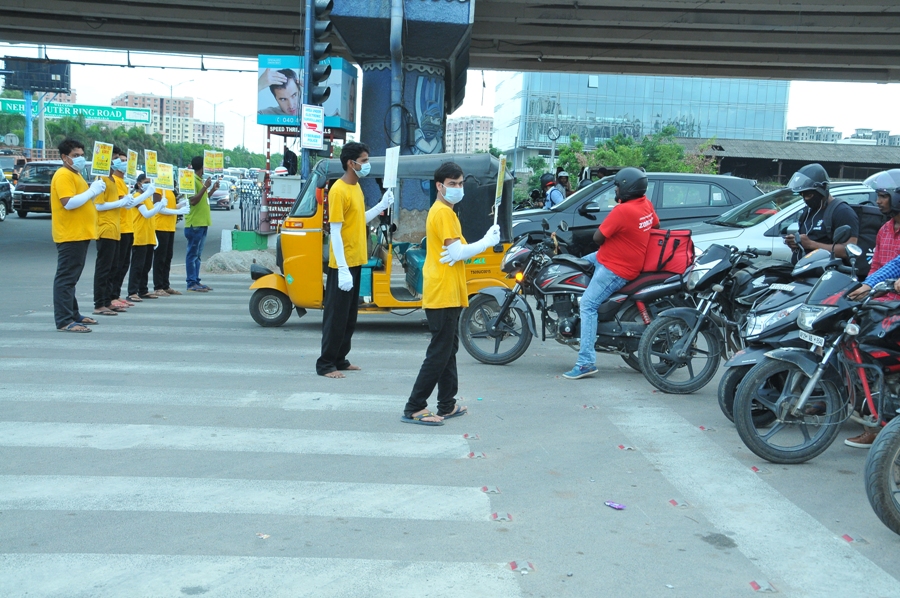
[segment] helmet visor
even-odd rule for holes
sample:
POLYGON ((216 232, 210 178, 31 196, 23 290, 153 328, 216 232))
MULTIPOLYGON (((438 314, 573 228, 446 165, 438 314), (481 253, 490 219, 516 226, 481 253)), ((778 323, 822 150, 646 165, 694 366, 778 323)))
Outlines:
POLYGON ((892 169, 890 170, 877 173, 864 180, 864 184, 875 190, 882 190, 893 191, 900 187, 900 169, 892 169))
POLYGON ((791 178, 787 185, 794 193, 799 193, 808 190, 818 190, 816 182, 801 172, 796 172, 791 178))

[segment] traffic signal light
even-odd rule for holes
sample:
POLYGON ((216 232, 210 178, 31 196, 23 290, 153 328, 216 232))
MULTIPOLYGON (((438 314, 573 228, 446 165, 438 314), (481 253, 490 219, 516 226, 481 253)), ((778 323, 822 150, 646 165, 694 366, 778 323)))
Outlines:
POLYGON ((330 87, 323 85, 329 77, 332 69, 328 60, 332 50, 332 44, 321 40, 329 36, 332 30, 332 23, 327 18, 333 7, 333 0, 307 0, 307 49, 305 63, 310 71, 308 99, 308 104, 321 105, 330 97, 330 87))

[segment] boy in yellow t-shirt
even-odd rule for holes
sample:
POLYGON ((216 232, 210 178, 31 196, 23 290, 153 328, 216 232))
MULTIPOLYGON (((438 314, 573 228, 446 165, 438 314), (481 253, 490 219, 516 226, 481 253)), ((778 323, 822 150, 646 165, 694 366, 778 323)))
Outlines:
POLYGON ((94 278, 94 315, 113 316, 125 311, 125 307, 118 304, 114 306, 112 302, 113 298, 112 283, 121 234, 120 232, 121 212, 128 204, 130 197, 125 193, 121 193, 115 179, 124 177, 127 167, 127 155, 119 148, 114 146, 110 177, 101 177, 107 188, 94 201, 98 214, 98 238, 96 244, 96 256, 94 278))
POLYGON ((342 371, 361 369, 347 360, 358 312, 361 268, 368 261, 366 241, 366 224, 394 203, 392 191, 388 190, 377 205, 366 212, 364 195, 359 185, 359 179, 366 176, 370 170, 368 145, 356 142, 349 142, 343 146, 340 157, 345 174, 330 187, 328 198, 331 245, 323 305, 323 329, 321 354, 316 363, 316 374, 332 378, 344 378, 342 371))
POLYGON ((177 215, 189 215, 190 209, 186 201, 178 204, 175 192, 171 190, 162 190, 158 192, 165 205, 154 219, 154 227, 156 231, 157 245, 153 253, 152 270, 154 289, 153 294, 162 297, 183 294, 171 287, 169 279, 174 243, 177 215))
POLYGON ((432 337, 402 418, 403 422, 434 426, 443 425, 444 419, 465 415, 468 408, 457 404, 458 379, 456 361, 458 346, 458 323, 462 309, 468 305, 465 266, 465 261, 500 242, 499 226, 493 225, 482 239, 474 243, 466 244, 461 232, 460 222, 452 207, 464 197, 464 172, 457 163, 446 162, 435 171, 434 180, 438 195, 428 214, 426 222, 426 258, 423 270, 423 292, 422 303, 432 337), (437 385, 437 415, 427 410, 427 401, 437 385))
POLYGON ((92 331, 84 324, 97 324, 96 320, 80 314, 75 294, 75 288, 83 270, 90 241, 98 238, 97 212, 92 200, 105 191, 105 183, 101 180, 95 181, 89 186, 81 174, 86 164, 83 144, 77 140, 66 138, 58 146, 63 165, 52 177, 50 193, 52 236, 58 251, 58 263, 53 285, 54 317, 57 329, 66 332, 86 333, 92 331))
POLYGON ((128 282, 128 300, 140 302, 146 299, 155 299, 159 296, 149 292, 148 285, 149 272, 152 266, 153 251, 156 240, 153 219, 166 204, 161 201, 154 205, 153 197, 156 192, 155 187, 143 173, 136 178, 133 194, 137 201, 136 206, 132 211, 134 234, 131 263, 128 282))

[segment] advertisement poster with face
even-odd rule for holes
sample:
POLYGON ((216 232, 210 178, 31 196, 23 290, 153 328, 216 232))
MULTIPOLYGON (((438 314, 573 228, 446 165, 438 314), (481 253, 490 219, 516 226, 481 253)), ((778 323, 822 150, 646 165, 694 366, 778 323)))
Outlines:
MULTIPOLYGON (((258 55, 258 96, 257 123, 262 125, 301 126, 303 95, 303 56, 258 55)), ((353 65, 341 58, 329 58, 328 62, 332 68, 331 74, 325 84, 331 89, 330 96, 323 105, 326 117, 325 127, 355 132, 356 128, 355 120, 357 87, 357 71, 353 65)))

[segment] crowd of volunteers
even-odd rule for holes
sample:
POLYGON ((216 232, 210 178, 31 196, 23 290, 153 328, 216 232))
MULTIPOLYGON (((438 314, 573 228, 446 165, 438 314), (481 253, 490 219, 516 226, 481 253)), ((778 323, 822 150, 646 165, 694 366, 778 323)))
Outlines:
POLYGON ((183 215, 185 236, 188 242, 186 258, 186 291, 204 293, 213 290, 199 281, 200 259, 211 217, 207 194, 216 190, 218 183, 203 179, 203 157, 193 158, 194 187, 179 191, 158 189, 144 174, 138 174, 131 184, 126 181, 128 151, 114 145, 109 176, 100 176, 88 184, 84 176, 86 161, 84 144, 74 139, 64 139, 58 147, 63 165, 54 175, 51 182, 52 236, 58 251, 57 269, 53 285, 54 320, 58 331, 87 334, 100 318, 124 314, 137 303, 183 294, 171 285, 170 276, 177 217, 183 215), (97 244, 93 286, 93 311, 88 315, 80 311, 76 297, 76 286, 82 274, 91 240, 97 244))

